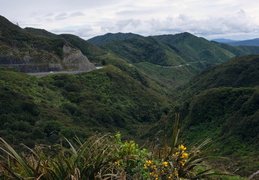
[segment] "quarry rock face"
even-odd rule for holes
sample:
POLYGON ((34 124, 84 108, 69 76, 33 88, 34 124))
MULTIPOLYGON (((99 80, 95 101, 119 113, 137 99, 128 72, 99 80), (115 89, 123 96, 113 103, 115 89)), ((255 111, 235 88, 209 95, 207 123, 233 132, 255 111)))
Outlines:
POLYGON ((71 71, 87 71, 95 69, 95 68, 94 64, 91 63, 85 55, 83 55, 81 51, 77 49, 72 48, 71 46, 65 45, 63 47, 63 51, 64 55, 63 62, 66 67, 66 70, 71 71))
POLYGON ((24 52, 18 49, 13 49, 11 48, 0 53, 0 65, 7 67, 13 67, 17 69, 22 72, 29 73, 45 72, 54 71, 89 71, 97 68, 90 62, 86 56, 84 56, 80 50, 72 47, 66 44, 63 46, 63 53, 62 58, 52 53, 44 51, 38 51, 32 50, 24 52))

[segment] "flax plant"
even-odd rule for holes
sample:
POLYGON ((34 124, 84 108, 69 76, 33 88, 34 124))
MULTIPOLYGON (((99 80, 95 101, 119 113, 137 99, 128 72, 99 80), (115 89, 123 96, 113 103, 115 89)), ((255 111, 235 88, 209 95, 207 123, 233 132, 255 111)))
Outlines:
POLYGON ((150 151, 146 149, 142 149, 133 141, 122 142, 119 132, 115 135, 106 134, 102 136, 97 134, 82 142, 78 137, 72 142, 65 138, 60 144, 53 146, 47 146, 39 145, 32 149, 25 146, 26 153, 22 153, 18 154, 4 139, 0 138, 0 149, 2 152, 0 158, 0 180, 11 180, 15 179, 20 180, 93 180, 163 180, 171 179, 173 180, 184 179, 208 179, 211 175, 215 174, 206 163, 206 159, 210 151, 203 152, 201 149, 210 141, 206 139, 203 144, 188 149, 182 144, 178 144, 178 138, 180 130, 178 129, 179 118, 178 114, 175 119, 175 123, 173 129, 171 144, 165 144, 161 147, 157 146, 150 151))
POLYGON ((61 145, 53 147, 38 146, 33 150, 27 147, 25 148, 30 151, 30 153, 20 155, 5 141, 1 138, 0 139, 2 145, 1 150, 8 156, 1 156, 1 167, 0 171, 2 179, 19 179, 23 180, 28 179, 55 180, 60 179, 64 180, 69 179, 73 180, 86 179, 95 179, 98 173, 102 171, 105 175, 109 168, 110 162, 115 162, 114 152, 116 152, 118 147, 116 147, 115 139, 107 135, 99 137, 97 135, 90 138, 83 143, 77 138, 77 146, 73 145, 69 140, 65 139, 69 145, 69 149, 61 145))

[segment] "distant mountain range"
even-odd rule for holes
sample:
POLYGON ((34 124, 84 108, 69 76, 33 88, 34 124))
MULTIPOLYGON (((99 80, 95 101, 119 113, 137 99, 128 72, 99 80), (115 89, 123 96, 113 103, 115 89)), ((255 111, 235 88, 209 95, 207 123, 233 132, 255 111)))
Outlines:
POLYGON ((259 46, 259 38, 254 38, 256 39, 252 39, 246 40, 238 41, 227 39, 214 39, 211 41, 221 42, 219 43, 224 43, 234 46, 259 46))
POLYGON ((163 81, 167 86, 174 87, 184 83, 191 79, 196 74, 202 70, 210 66, 224 62, 236 56, 240 56, 250 54, 259 54, 259 47, 251 46, 232 46, 224 43, 220 43, 213 41, 209 41, 203 38, 195 36, 187 32, 178 34, 172 35, 149 36, 145 37, 130 33, 117 33, 113 34, 109 33, 102 36, 94 37, 87 41, 96 44, 104 50, 115 54, 133 64, 152 77, 163 81))
POLYGON ((111 53, 132 64, 146 73, 152 78, 163 82, 167 87, 176 87, 190 80, 191 78, 202 70, 210 66, 224 62, 236 56, 251 54, 259 54, 259 47, 255 46, 231 46, 227 44, 213 41, 209 41, 203 38, 195 36, 187 32, 173 35, 164 35, 144 37, 140 35, 131 33, 110 33, 92 38, 86 41, 74 35, 68 34, 57 35, 49 32, 43 29, 27 28, 23 29, 13 24, 3 17, 0 17, 1 33, 0 41, 1 47, 1 57, 0 64, 7 66, 14 66, 23 72, 63 71, 66 70, 70 71, 94 69, 95 68, 93 64, 98 65, 106 64, 105 60, 100 61, 99 56, 111 53))

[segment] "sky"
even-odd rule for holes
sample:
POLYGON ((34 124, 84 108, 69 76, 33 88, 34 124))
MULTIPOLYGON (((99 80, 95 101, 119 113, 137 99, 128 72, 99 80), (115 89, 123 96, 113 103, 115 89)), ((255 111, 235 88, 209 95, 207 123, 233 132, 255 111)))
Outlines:
POLYGON ((13 23, 18 25, 23 28, 28 27, 43 29, 56 34, 74 34, 86 40, 90 38, 108 33, 115 33, 120 32, 125 33, 129 32, 146 36, 168 34, 176 34, 184 32, 188 32, 200 37, 203 37, 210 40, 221 38, 237 40, 241 40, 259 38, 259 0, 0 0, 1 4, 0 9, 0 14, 13 23))

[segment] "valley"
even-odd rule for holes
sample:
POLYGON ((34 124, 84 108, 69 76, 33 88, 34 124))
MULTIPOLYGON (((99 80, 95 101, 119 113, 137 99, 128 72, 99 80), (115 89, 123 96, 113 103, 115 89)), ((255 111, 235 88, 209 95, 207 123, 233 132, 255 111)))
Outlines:
MULTIPOLYGON (((150 148, 150 142, 155 142, 157 147, 162 147, 174 137, 176 132, 175 124, 179 125, 179 137, 177 146, 167 143, 183 155, 184 144, 188 150, 207 139, 212 141, 204 148, 211 152, 212 159, 211 166, 215 169, 235 175, 246 178, 258 170, 259 122, 259 48, 255 46, 232 46, 227 44, 211 41, 193 35, 187 32, 171 35, 150 36, 146 37, 131 33, 110 33, 87 40, 70 34, 57 35, 42 29, 26 28, 22 29, 0 15, 0 136, 19 152, 24 151, 21 142, 27 147, 32 149, 41 143, 53 148, 66 138, 70 140, 76 139, 82 141, 100 134, 120 132, 124 144, 118 140, 106 147, 134 147, 140 149, 131 142, 131 140, 146 148, 150 148)), ((140 151, 132 151, 135 157, 141 156, 140 151)))

